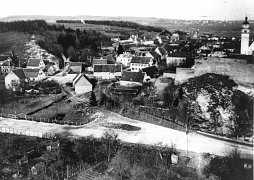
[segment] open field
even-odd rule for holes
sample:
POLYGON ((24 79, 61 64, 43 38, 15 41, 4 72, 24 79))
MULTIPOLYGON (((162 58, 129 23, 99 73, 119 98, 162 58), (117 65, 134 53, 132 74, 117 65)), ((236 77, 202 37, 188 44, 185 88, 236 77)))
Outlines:
POLYGON ((116 37, 120 36, 125 35, 129 36, 133 34, 140 34, 149 38, 149 37, 153 37, 157 34, 154 32, 149 32, 141 30, 132 29, 130 28, 126 28, 114 26, 98 25, 94 24, 90 24, 72 23, 58 23, 55 25, 64 25, 65 27, 66 28, 77 29, 89 31, 98 31, 110 37, 116 37))
POLYGON ((0 54, 6 53, 11 51, 14 50, 14 53, 21 59, 25 58, 24 57, 25 43, 30 41, 31 34, 27 34, 20 32, 3 32, 5 33, 0 33, 0 54))

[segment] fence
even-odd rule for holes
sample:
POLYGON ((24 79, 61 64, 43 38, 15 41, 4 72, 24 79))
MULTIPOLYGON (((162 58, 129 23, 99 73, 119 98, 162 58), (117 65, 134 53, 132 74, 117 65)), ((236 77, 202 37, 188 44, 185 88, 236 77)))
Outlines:
POLYGON ((35 117, 28 116, 24 114, 17 115, 13 114, 10 114, 2 113, 1 112, 0 117, 6 118, 10 118, 20 120, 25 120, 39 122, 49 123, 53 123, 63 125, 82 126, 81 125, 87 124, 87 122, 71 122, 63 121, 55 119, 50 119, 35 117))
POLYGON ((33 131, 29 129, 24 129, 9 127, 0 127, 0 132, 3 133, 14 134, 19 135, 32 136, 42 138, 46 138, 51 139, 55 137, 55 134, 53 133, 47 132, 33 131))
MULTIPOLYGON (((136 106, 124 105, 124 107, 122 111, 121 110, 122 115, 127 116, 131 118, 135 117, 136 118, 139 120, 150 123, 166 127, 174 129, 185 132, 187 131, 187 127, 185 125, 181 124, 179 124, 170 119, 170 117, 165 113, 161 116, 160 117, 158 116, 162 113, 158 111, 161 110, 162 112, 166 110, 168 111, 170 110, 164 109, 151 108, 155 110, 143 110, 145 109, 144 106, 136 106)), ((189 129, 188 130, 189 132, 189 129)))

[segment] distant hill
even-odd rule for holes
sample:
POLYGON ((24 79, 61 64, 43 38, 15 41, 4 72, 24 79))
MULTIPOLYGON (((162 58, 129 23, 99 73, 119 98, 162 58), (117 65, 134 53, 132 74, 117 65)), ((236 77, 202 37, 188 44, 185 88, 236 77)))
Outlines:
MULTIPOLYGON (((202 32, 207 32, 212 33, 216 35, 223 36, 231 36, 240 37, 240 31, 244 16, 242 21, 236 20, 238 21, 230 21, 208 20, 185 20, 169 19, 150 17, 135 17, 119 16, 115 17, 103 16, 92 16, 88 15, 72 16, 54 16, 32 15, 21 15, 19 16, 10 16, 0 19, 0 21, 5 21, 28 20, 43 19, 50 23, 56 23, 56 20, 80 20, 81 18, 85 20, 104 20, 125 21, 129 21, 145 25, 163 27, 171 31, 178 30, 184 30, 189 29, 199 30, 202 32)), ((254 38, 254 20, 249 20, 251 28, 251 38, 254 38)))

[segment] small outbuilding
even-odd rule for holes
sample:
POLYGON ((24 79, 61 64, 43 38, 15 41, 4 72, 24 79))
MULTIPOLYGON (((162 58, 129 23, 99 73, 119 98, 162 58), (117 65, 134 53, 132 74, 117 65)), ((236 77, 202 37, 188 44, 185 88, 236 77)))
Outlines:
POLYGON ((92 90, 92 83, 91 83, 89 78, 83 73, 81 73, 77 75, 73 80, 73 86, 76 94, 85 94, 83 93, 91 92, 92 90))

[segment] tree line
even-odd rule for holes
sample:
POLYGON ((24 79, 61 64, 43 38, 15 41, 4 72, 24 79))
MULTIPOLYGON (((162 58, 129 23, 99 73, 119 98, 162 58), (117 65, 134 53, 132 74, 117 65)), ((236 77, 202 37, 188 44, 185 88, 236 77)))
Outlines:
POLYGON ((86 62, 86 58, 88 55, 95 56, 99 54, 101 45, 109 45, 111 41, 109 37, 99 32, 93 30, 91 31, 82 30, 78 29, 74 30, 70 28, 66 28, 62 25, 51 25, 47 24, 45 20, 31 20, 27 21, 20 21, 4 22, 0 22, 0 32, 16 31, 21 32, 40 35, 39 39, 37 39, 37 44, 44 49, 56 56, 60 59, 60 68, 64 67, 63 55, 70 58, 72 61, 77 62, 81 61, 86 62))
MULTIPOLYGON (((104 25, 111 26, 115 26, 119 27, 135 29, 139 30, 143 30, 151 32, 161 32, 162 30, 162 29, 158 27, 142 25, 134 22, 127 21, 123 21, 105 20, 85 20, 85 23, 89 24, 104 25)), ((79 20, 58 20, 55 22, 60 23, 83 23, 79 20)))

